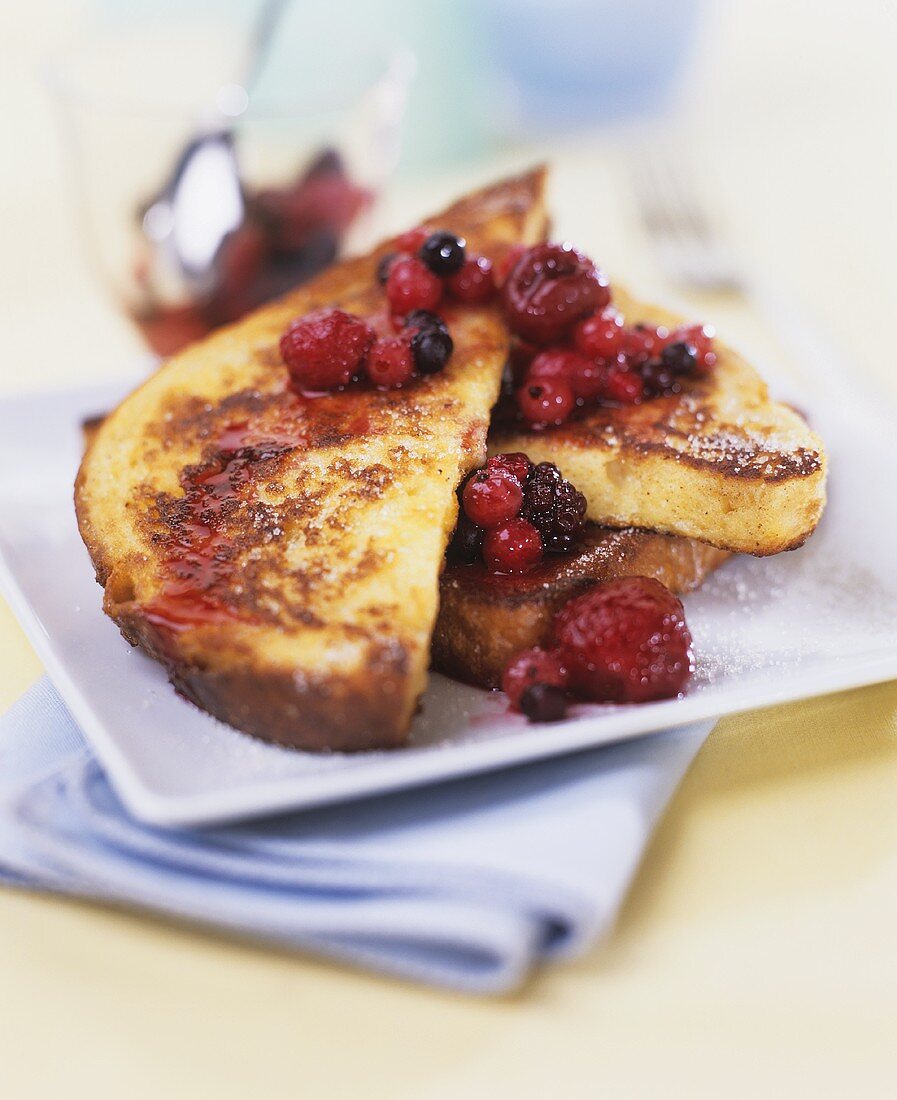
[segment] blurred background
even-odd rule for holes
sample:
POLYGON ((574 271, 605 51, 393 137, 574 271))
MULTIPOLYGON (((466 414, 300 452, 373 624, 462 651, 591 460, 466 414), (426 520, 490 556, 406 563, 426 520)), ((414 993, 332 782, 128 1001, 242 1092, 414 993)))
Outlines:
MULTIPOLYGON (((885 0, 804 0, 328 0, 328 4, 238 0, 34 0, 28 5, 5 4, 0 19, 0 78, 6 106, 1 253, 5 349, 1 370, 17 388, 71 379, 68 344, 79 344, 78 372, 112 375, 149 344, 163 354, 312 273, 342 248, 360 247, 378 233, 405 225, 461 188, 545 156, 553 162, 557 232, 575 237, 615 274, 653 292, 675 291, 645 238, 644 212, 635 201, 646 155, 671 158, 686 169, 692 198, 740 260, 790 286, 854 359, 878 366, 877 320, 887 316, 895 291, 897 160, 897 10, 885 0), (48 327, 65 335, 48 347, 48 327)), ((721 299, 714 313, 725 319, 729 303, 721 299)))

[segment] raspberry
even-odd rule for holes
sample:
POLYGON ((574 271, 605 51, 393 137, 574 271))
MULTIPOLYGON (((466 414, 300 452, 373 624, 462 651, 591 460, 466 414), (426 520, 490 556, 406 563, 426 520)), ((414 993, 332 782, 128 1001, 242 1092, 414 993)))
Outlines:
POLYGON ((555 617, 554 638, 569 670, 572 687, 585 697, 597 702, 644 702, 679 695, 693 672, 692 642, 681 602, 658 581, 643 577, 628 577, 609 581, 570 601, 555 617))
POLYGON ((645 394, 644 384, 640 374, 635 371, 616 366, 609 370, 605 378, 604 391, 607 398, 617 402, 622 405, 635 404, 642 400, 645 394))
POLYGON ((412 228, 399 235, 395 240, 395 244, 398 251, 409 253, 416 253, 433 231, 426 225, 412 228))
POLYGON ((573 331, 573 342, 578 351, 591 359, 613 359, 620 349, 621 338, 623 331, 623 317, 614 309, 607 309, 594 314, 577 324, 573 331))
POLYGON ((575 397, 572 387, 565 379, 559 377, 529 379, 516 392, 517 405, 523 418, 533 427, 559 426, 569 418, 575 407, 575 397))
POLYGON ((587 505, 585 497, 568 481, 563 478, 556 465, 544 462, 535 466, 525 491, 520 515, 531 522, 538 530, 545 549, 557 552, 565 552, 570 550, 584 527, 587 505))
POLYGON ((538 530, 527 520, 517 518, 488 530, 485 537, 482 550, 483 557, 488 567, 494 572, 524 573, 533 568, 542 558, 542 545, 538 530))
POLYGON ((608 304, 610 297, 607 276, 586 257, 567 245, 542 244, 529 249, 517 260, 502 289, 504 307, 511 328, 522 337, 542 345, 558 342, 577 321, 608 304))
MULTIPOLYGON (((532 717, 526 708, 527 696, 539 687, 554 689, 566 706, 565 692, 569 681, 569 674, 559 653, 538 647, 534 647, 522 652, 509 662, 502 676, 502 689, 508 697, 509 702, 514 709, 520 710, 532 717)), ((547 720, 533 717, 533 720, 547 720)))
POLYGON ((681 326, 673 331, 670 335, 671 342, 682 342, 695 349, 696 367, 698 373, 705 373, 712 369, 717 361, 717 355, 714 349, 714 329, 710 326, 692 325, 694 326, 681 326))
POLYGON ((523 490, 514 476, 505 469, 480 469, 468 480, 462 492, 462 501, 465 513, 474 523, 487 529, 493 528, 518 515, 523 501, 523 490))
POLYGON ((431 272, 442 278, 455 274, 463 267, 466 257, 465 251, 466 241, 448 232, 440 231, 430 235, 419 248, 418 255, 431 272))
POLYGON ((510 474, 523 489, 526 485, 534 469, 528 457, 524 454, 519 452, 505 453, 493 456, 486 462, 486 470, 490 472, 497 469, 503 470, 510 474))
POLYGON ((485 532, 483 528, 473 523, 461 509, 455 531, 447 551, 449 561, 460 564, 472 564, 480 560, 485 532))
POLYGON ((369 378, 375 385, 386 388, 400 387, 411 379, 414 373, 414 363, 409 341, 400 337, 394 337, 376 340, 368 354, 367 373, 369 378))
POLYGON ((390 269, 386 286, 387 295, 392 311, 397 314, 402 315, 418 309, 431 310, 438 305, 442 295, 442 284, 439 278, 430 271, 421 260, 415 257, 404 257, 395 261, 390 269))
POLYGON ((447 280, 448 287, 453 296, 460 301, 470 304, 480 304, 492 299, 496 289, 491 261, 484 256, 469 257, 460 269, 447 280))
POLYGON ((362 370, 365 357, 375 337, 373 330, 361 319, 337 309, 320 309, 292 323, 280 339, 280 352, 295 385, 306 391, 324 391, 348 385, 362 370))

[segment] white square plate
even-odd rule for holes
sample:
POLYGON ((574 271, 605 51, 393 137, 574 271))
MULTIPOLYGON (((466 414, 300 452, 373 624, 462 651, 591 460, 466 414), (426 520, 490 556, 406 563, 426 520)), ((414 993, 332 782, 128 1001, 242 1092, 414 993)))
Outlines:
POLYGON ((894 509, 897 468, 892 428, 886 413, 829 388, 828 404, 809 405, 810 416, 828 444, 832 469, 829 506, 820 529, 803 549, 771 559, 734 559, 685 602, 699 662, 694 684, 684 699, 636 707, 581 706, 564 723, 539 727, 507 712, 502 698, 433 675, 408 748, 399 751, 320 755, 292 752, 258 742, 214 720, 175 695, 160 666, 127 645, 101 611, 101 595, 74 520, 71 488, 81 452, 80 419, 112 407, 119 394, 106 388, 18 398, 0 403, 0 573, 7 597, 124 801, 136 816, 158 824, 208 823, 342 800, 514 764, 752 708, 897 677, 897 517, 894 509))

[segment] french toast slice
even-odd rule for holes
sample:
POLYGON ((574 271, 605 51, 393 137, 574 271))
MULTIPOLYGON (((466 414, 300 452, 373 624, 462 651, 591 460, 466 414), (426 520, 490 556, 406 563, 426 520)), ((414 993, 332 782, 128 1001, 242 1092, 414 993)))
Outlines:
MULTIPOLYGON (((825 506, 826 458, 822 442, 797 412, 771 399, 763 379, 736 352, 717 340, 713 345, 719 360, 708 376, 686 381, 680 394, 655 398, 635 406, 594 408, 556 428, 536 432, 499 418, 489 436, 490 453, 524 451, 534 462, 551 461, 586 495, 589 520, 616 527, 635 526, 703 541, 729 551, 766 555, 799 547, 814 530, 825 506)), ((614 303, 629 323, 643 322, 675 328, 683 319, 663 309, 643 304, 615 286, 614 303)))
MULTIPOLYGON (((278 352, 278 339, 291 320, 324 305, 371 317, 385 305, 376 276, 377 262, 395 246, 388 240, 368 255, 337 264, 311 283, 176 355, 106 418, 93 437, 77 478, 75 497, 80 530, 104 590, 104 607, 127 639, 163 663, 180 693, 228 724, 272 742, 304 749, 361 750, 401 745, 425 685, 444 551, 457 515, 456 487, 470 469, 484 462, 486 434, 508 352, 508 334, 497 305, 443 308, 456 348, 444 370, 389 392, 363 386, 303 399, 292 390, 278 352)), ((544 171, 538 170, 472 194, 427 221, 465 237, 472 249, 499 260, 512 245, 537 241, 545 232, 544 171)))
POLYGON ((576 549, 569 554, 549 555, 532 572, 523 575, 493 574, 483 565, 450 564, 440 577, 440 609, 432 641, 433 668, 457 679, 489 689, 500 686, 503 669, 522 650, 547 643, 554 615, 566 602, 598 583, 625 576, 654 577, 678 595, 695 589, 730 556, 728 552, 701 542, 634 528, 615 529, 587 523, 576 549))

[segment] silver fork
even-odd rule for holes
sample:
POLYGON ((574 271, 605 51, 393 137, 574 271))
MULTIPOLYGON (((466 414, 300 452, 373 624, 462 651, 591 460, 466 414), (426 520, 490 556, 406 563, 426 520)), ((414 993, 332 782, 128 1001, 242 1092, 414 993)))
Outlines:
POLYGON ((706 213, 686 167, 669 156, 643 153, 632 159, 629 166, 632 185, 643 221, 663 271, 672 282, 701 292, 730 292, 747 296, 750 289, 749 280, 706 213))
POLYGON ((687 167, 667 154, 642 152, 630 160, 629 175, 642 220, 661 267, 671 282, 681 287, 702 292, 719 292, 732 294, 771 323, 790 358, 808 383, 818 387, 824 379, 829 389, 848 395, 845 379, 852 376, 851 389, 864 391, 869 399, 876 400, 873 389, 848 366, 840 353, 807 315, 791 293, 776 284, 775 276, 765 272, 760 279, 730 249, 706 212, 687 167))

